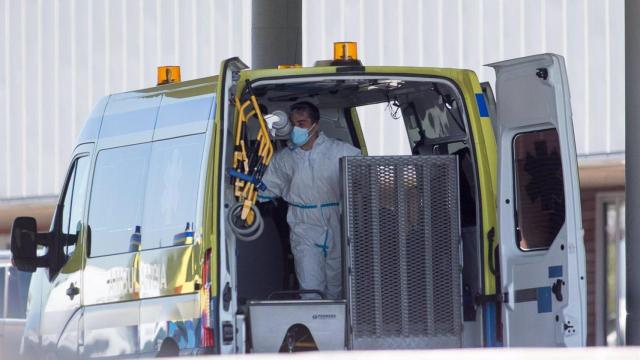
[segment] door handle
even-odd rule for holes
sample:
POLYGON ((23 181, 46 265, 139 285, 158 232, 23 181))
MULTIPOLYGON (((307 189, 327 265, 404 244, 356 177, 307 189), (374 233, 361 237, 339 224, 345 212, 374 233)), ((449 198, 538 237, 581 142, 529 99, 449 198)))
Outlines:
POLYGON ((563 300, 562 289, 563 281, 560 279, 559 279, 552 285, 551 290, 552 292, 555 296, 557 300, 557 301, 562 302, 563 300))
POLYGON ((73 282, 71 282, 69 287, 66 291, 66 295, 70 297, 70 298, 72 301, 74 297, 80 293, 79 288, 75 286, 73 282))

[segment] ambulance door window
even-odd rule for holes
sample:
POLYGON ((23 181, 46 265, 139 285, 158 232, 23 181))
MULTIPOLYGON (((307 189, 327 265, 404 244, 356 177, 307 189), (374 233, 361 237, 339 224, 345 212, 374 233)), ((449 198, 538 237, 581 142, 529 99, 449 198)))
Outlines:
POLYGON ((142 243, 142 249, 148 249, 178 245, 190 244, 193 240, 193 229, 196 212, 203 152, 204 134, 200 134, 153 142, 152 146, 148 180, 146 190, 142 228, 144 232, 142 243))
MULTIPOLYGON (((103 150, 98 153, 95 170, 90 202, 89 219, 88 224, 91 230, 90 257, 123 253, 135 251, 139 248, 131 244, 139 243, 141 231, 141 216, 146 178, 147 163, 150 149, 150 143, 141 144, 103 150)), ((162 178, 155 181, 163 181, 162 178)))
POLYGON ((513 141, 516 212, 515 216, 516 226, 516 239, 518 247, 522 250, 541 250, 549 248, 565 221, 565 203, 562 166, 560 155, 560 143, 556 128, 518 134, 513 141))
POLYGON ((69 178, 65 191, 63 206, 62 227, 62 241, 65 241, 65 258, 68 259, 75 249, 79 234, 82 227, 82 217, 86 195, 89 165, 89 157, 84 156, 76 159, 72 173, 69 178))

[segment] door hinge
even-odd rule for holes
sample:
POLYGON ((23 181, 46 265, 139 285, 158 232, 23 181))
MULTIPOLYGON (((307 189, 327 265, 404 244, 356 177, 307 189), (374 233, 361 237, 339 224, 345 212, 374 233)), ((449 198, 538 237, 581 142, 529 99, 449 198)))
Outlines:
POLYGON ((493 243, 495 239, 495 229, 493 226, 487 233, 488 248, 489 254, 488 258, 489 264, 489 269, 490 271, 494 276, 497 275, 496 266, 496 255, 494 252, 493 243))
POLYGON ((230 283, 226 283, 223 292, 222 301, 223 299, 223 310, 228 312, 232 298, 231 288, 229 284, 230 283))
POLYGON ((234 338, 234 329, 232 323, 228 321, 224 321, 222 325, 222 332, 223 344, 228 345, 232 343, 234 338))
POLYGON ((539 68, 537 69, 536 70, 536 76, 541 79, 546 80, 547 80, 548 76, 548 70, 545 68, 539 68))
POLYGON ((575 334, 576 331, 574 326, 570 324, 570 320, 569 322, 563 324, 563 329, 566 336, 569 336, 575 334))
POLYGON ((500 293, 487 295, 481 294, 476 294, 474 301, 475 305, 478 306, 484 305, 488 303, 503 303, 508 302, 508 292, 504 292, 506 293, 500 293))

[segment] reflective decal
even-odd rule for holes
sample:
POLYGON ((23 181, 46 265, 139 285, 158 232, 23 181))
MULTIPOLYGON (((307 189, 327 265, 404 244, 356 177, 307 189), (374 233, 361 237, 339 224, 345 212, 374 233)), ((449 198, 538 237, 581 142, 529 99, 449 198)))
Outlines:
POLYGON ((487 106, 485 100, 484 96, 482 93, 478 93, 476 94, 475 94, 478 107, 479 113, 481 117, 489 117, 489 114, 487 106))
POLYGON ((156 264, 158 263, 142 263, 140 266, 140 281, 143 291, 142 291, 145 296, 159 296, 167 287, 167 277, 166 264, 164 263, 156 264))
POLYGON ((131 268, 119 267, 114 267, 108 271, 106 284, 107 282, 108 294, 111 296, 121 296, 119 295, 130 293, 134 291, 133 282, 133 276, 131 268))
POLYGON ((548 277, 551 278, 561 278, 563 275, 563 270, 562 265, 558 265, 556 266, 552 266, 548 267, 548 277))
POLYGON ((193 243, 194 232, 192 231, 184 231, 186 232, 179 233, 175 235, 174 234, 173 243, 175 245, 189 245, 193 243))
POLYGON ((495 321, 496 314, 495 303, 488 303, 484 305, 483 313, 486 320, 485 322, 485 345, 488 347, 493 347, 498 346, 496 339, 497 333, 495 321))
POLYGON ((552 311, 551 288, 549 287, 542 287, 537 289, 537 297, 538 313, 548 313, 552 311))
POLYGON ((176 341, 179 349, 190 349, 195 348, 196 344, 196 334, 194 322, 199 324, 199 318, 194 320, 176 321, 167 321, 167 330, 168 336, 176 341))
POLYGON ((540 287, 536 288, 528 288, 524 289, 516 290, 514 300, 517 303, 536 301, 538 313, 547 313, 552 311, 552 302, 551 293, 552 295, 551 287, 540 287))

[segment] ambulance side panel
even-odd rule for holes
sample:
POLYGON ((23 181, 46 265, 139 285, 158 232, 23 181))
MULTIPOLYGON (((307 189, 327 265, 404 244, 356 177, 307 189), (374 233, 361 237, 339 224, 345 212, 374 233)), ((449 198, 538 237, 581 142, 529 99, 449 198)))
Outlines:
POLYGON ((84 307, 84 344, 83 357, 104 357, 138 353, 138 322, 140 317, 139 288, 138 282, 139 254, 133 247, 136 239, 139 243, 145 180, 148 166, 148 160, 156 117, 161 99, 161 94, 130 93, 112 95, 104 115, 99 137, 91 187, 88 220, 91 236, 88 246, 85 272, 84 307))
POLYGON ((207 83, 165 92, 159 110, 152 144, 144 205, 142 249, 140 253, 139 281, 141 302, 140 319, 140 341, 141 353, 155 354, 166 337, 172 339, 182 353, 198 347, 200 336, 200 309, 198 287, 202 285, 201 269, 203 253, 203 210, 208 148, 211 140, 211 132, 207 133, 215 105, 214 84, 207 83))
POLYGON ((155 355, 167 337, 172 340, 181 352, 188 352, 198 347, 200 316, 197 290, 201 283, 202 209, 206 163, 203 159, 211 140, 208 134, 214 99, 212 78, 113 96, 106 110, 98 142, 89 213, 92 238, 87 260, 84 323, 84 357, 101 357, 143 353, 155 355))

